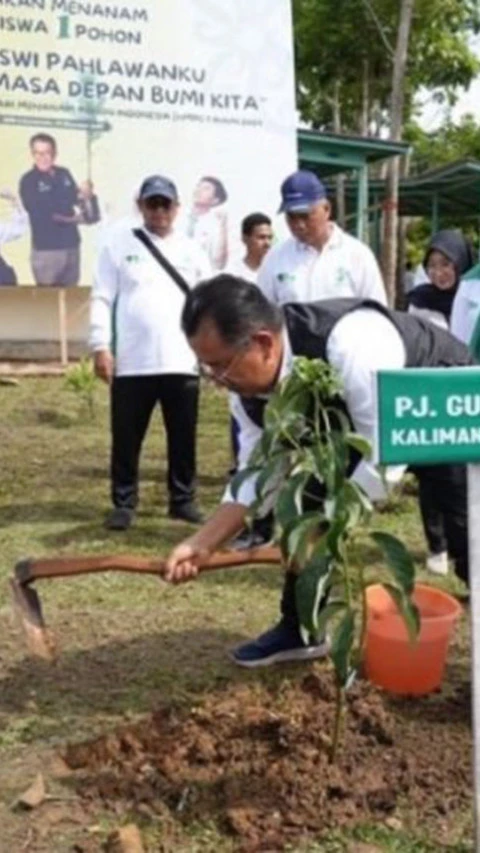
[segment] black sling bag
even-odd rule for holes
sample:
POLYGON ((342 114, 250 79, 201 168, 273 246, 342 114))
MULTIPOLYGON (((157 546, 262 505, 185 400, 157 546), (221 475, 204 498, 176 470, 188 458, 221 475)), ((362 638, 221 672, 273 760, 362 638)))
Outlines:
POLYGON ((140 228, 133 229, 134 236, 145 246, 155 259, 167 273, 184 294, 186 297, 189 293, 190 289, 186 281, 172 264, 168 260, 157 247, 149 238, 147 234, 140 228))

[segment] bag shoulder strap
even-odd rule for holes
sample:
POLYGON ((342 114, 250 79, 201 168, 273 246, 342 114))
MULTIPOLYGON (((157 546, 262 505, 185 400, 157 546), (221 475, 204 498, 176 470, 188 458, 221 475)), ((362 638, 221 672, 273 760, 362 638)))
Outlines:
POLYGON ((185 280, 178 271, 162 253, 155 244, 151 241, 146 233, 141 228, 136 228, 132 230, 134 235, 147 249, 180 289, 186 297, 190 293, 190 288, 185 280))

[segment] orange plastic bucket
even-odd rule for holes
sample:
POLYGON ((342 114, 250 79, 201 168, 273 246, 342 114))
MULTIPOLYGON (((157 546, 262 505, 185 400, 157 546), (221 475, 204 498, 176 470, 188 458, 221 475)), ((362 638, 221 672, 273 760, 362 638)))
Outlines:
POLYGON ((445 666, 448 646, 455 622, 462 610, 456 599, 441 590, 422 584, 416 584, 412 599, 420 610, 421 626, 417 641, 412 644, 403 620, 394 601, 381 585, 372 585, 366 589, 368 614, 364 663, 367 677, 375 684, 393 693, 423 695, 440 688, 445 666))

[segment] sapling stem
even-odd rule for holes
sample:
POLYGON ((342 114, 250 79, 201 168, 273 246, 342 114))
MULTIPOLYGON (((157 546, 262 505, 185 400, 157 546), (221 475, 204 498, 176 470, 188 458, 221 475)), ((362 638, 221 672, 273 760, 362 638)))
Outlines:
POLYGON ((330 756, 329 755, 330 764, 334 764, 336 761, 341 734, 344 714, 345 700, 345 688, 343 687, 337 682, 336 687, 336 701, 334 725, 330 756))
POLYGON ((364 568, 361 564, 359 568, 359 577, 361 589, 362 604, 361 617, 361 627, 358 654, 358 665, 360 665, 363 659, 366 639, 367 627, 368 611, 366 589, 366 585, 364 568))

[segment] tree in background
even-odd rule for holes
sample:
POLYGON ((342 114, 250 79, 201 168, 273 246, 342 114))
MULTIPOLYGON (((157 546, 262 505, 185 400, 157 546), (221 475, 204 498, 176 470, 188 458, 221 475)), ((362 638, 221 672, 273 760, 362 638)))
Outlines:
POLYGON ((403 138, 412 144, 413 151, 410 174, 418 174, 428 169, 444 166, 452 162, 468 159, 480 160, 480 125, 472 114, 466 114, 455 124, 450 117, 438 128, 431 132, 426 132, 414 121, 410 121, 405 127, 403 138))
MULTIPOLYGON (((400 0, 293 0, 297 81, 297 100, 302 119, 316 129, 394 138, 403 136, 405 123, 414 117, 416 96, 423 86, 438 100, 454 104, 457 86, 467 87, 480 69, 480 64, 469 46, 470 34, 479 30, 480 10, 477 0, 400 0), (409 21, 408 34, 405 27, 401 47, 398 36, 401 21, 409 21), (398 66, 394 75, 395 55, 398 66)), ((392 297, 394 288, 396 230, 390 221, 388 225, 387 286, 392 297)), ((398 189, 390 182, 387 205, 395 220, 398 189)))
MULTIPOLYGON (((427 170, 445 166, 451 163, 468 159, 480 160, 480 125, 472 114, 467 114, 455 125, 449 117, 436 131, 427 133, 413 120, 406 125, 403 138, 412 144, 413 150, 411 165, 411 174, 419 174, 427 170)), ((407 234, 406 256, 415 265, 421 262, 431 231, 430 221, 422 218, 416 218, 409 223, 407 234)), ((471 241, 474 246, 479 246, 479 216, 465 217, 459 222, 455 217, 440 213, 439 228, 460 228, 471 241)))
MULTIPOLYGON (((390 101, 390 140, 397 141, 401 140, 404 118, 405 88, 409 38, 415 0, 401 0, 399 11, 399 18, 395 51, 393 59, 392 82, 390 101)), ((397 255, 398 214, 398 194, 400 170, 400 157, 394 157, 389 160, 387 168, 386 185, 386 198, 384 204, 384 233, 382 247, 382 267, 387 294, 390 304, 395 302, 397 255)))
MULTIPOLYGON (((368 133, 374 136, 384 135, 390 125, 393 60, 399 25, 400 0, 293 0, 297 90, 297 103, 303 120, 316 129, 334 131, 335 85, 339 86, 341 131, 347 133, 368 133)), ((480 69, 480 64, 469 44, 469 36, 480 28, 480 9, 477 0, 415 0, 411 24, 405 80, 404 121, 413 117, 415 97, 423 86, 439 100, 454 104, 458 85, 467 88, 480 69)))

